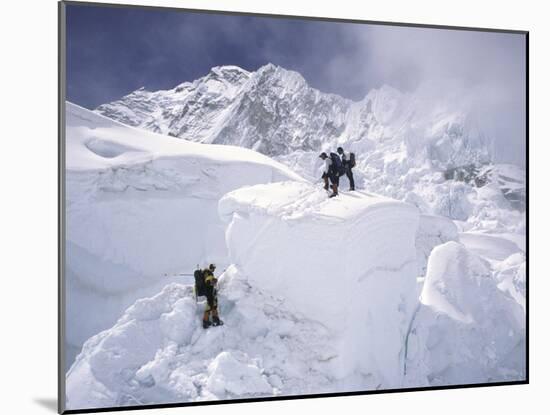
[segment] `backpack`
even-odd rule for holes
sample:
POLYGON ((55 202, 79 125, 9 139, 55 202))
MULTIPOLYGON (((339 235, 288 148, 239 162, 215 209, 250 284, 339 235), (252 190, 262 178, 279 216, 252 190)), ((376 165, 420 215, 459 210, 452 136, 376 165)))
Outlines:
POLYGON ((332 167, 338 176, 343 176, 341 175, 345 174, 345 169, 341 159, 336 153, 331 152, 330 155, 332 163, 332 167))
POLYGON ((206 294, 206 287, 203 270, 198 269, 194 271, 195 285, 195 293, 196 297, 203 296, 207 295, 206 294))
POLYGON ((350 155, 350 167, 353 168, 356 166, 356 162, 355 153, 351 152, 350 155))

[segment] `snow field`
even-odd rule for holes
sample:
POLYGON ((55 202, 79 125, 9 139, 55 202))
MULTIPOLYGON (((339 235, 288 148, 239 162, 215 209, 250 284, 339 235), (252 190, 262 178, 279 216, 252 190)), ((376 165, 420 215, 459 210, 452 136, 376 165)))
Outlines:
POLYGON ((325 328, 318 323, 300 318, 286 311, 279 301, 252 288, 238 274, 234 267, 230 267, 220 279, 220 313, 226 325, 205 331, 200 324, 204 302, 195 303, 191 286, 176 284, 167 285, 157 296, 140 300, 126 311, 115 326, 93 337, 88 341, 67 375, 67 404, 69 408, 78 408, 236 398, 325 391, 330 391, 331 381, 321 370, 334 353, 328 345, 329 337, 325 328))
POLYGON ((495 382, 505 380, 522 380, 525 376, 525 313, 521 305, 509 294, 499 289, 489 263, 457 242, 452 241, 435 247, 429 258, 426 277, 420 299, 421 305, 414 319, 408 341, 407 362, 407 381, 411 386, 440 385, 495 382))
POLYGON ((415 237, 418 224, 418 212, 413 206, 366 193, 341 194, 338 198, 327 200, 325 192, 307 184, 295 182, 284 182, 275 184, 247 187, 231 192, 222 198, 219 205, 220 214, 228 224, 226 238, 230 260, 252 285, 278 298, 283 299, 289 308, 326 326, 333 334, 338 355, 332 362, 332 376, 344 378, 355 372, 375 377, 385 387, 399 386, 402 380, 404 340, 409 323, 417 302, 415 237))
POLYGON ((219 203, 219 211, 227 226, 227 240, 231 264, 220 278, 220 313, 226 325, 204 331, 200 325, 203 305, 194 303, 191 286, 170 284, 154 297, 139 300, 127 310, 113 327, 89 339, 67 375, 68 405, 73 408, 162 402, 313 393, 399 386, 403 381, 405 339, 412 315, 417 306, 414 244, 418 215, 415 207, 360 192, 328 201, 325 192, 305 183, 284 182, 243 188, 226 195, 219 203))
POLYGON ((525 344, 524 310, 519 302, 524 274, 520 252, 493 264, 453 240, 459 237, 456 226, 446 218, 420 216, 414 206, 360 191, 330 199, 316 186, 301 182, 283 182, 264 185, 247 186, 228 193, 219 201, 218 212, 225 226, 229 265, 219 279, 220 314, 226 325, 204 331, 200 324, 204 304, 194 302, 191 285, 168 284, 155 296, 136 301, 113 326, 89 339, 67 375, 68 408, 78 408, 238 398, 469 383, 522 379, 525 374, 524 348, 525 344), (417 251, 430 251, 420 300, 417 291, 417 251))
POLYGON ((69 358, 85 345, 67 375, 68 407, 78 408, 330 392, 515 380, 525 377, 525 195, 525 171, 512 165, 491 165, 490 142, 464 107, 434 100, 427 87, 412 96, 387 87, 371 91, 362 102, 353 103, 309 89, 300 75, 269 65, 254 75, 234 67, 214 68, 206 78, 165 91, 138 91, 100 110, 126 123, 204 143, 198 144, 129 127, 72 104, 67 103, 67 315, 69 358), (226 268, 220 279, 220 313, 226 325, 206 331, 199 325, 204 305, 193 300, 190 283, 177 274, 192 271, 197 263, 217 262, 219 270, 226 268), (341 196, 329 201, 319 182, 320 150, 334 150, 339 144, 359 155, 354 175, 357 187, 372 190, 347 193, 347 178, 341 177, 341 196), (489 162, 473 176, 485 185, 443 176, 448 168, 468 169, 489 162), (213 142, 237 144, 270 154, 283 164, 244 148, 203 144, 213 142), (188 112, 183 110, 189 97, 201 97, 188 112), (314 115, 308 112, 313 103, 320 108, 314 115), (306 183, 295 171, 316 184, 306 183))
POLYGON ((303 180, 287 168, 263 155, 242 148, 199 144, 178 140, 127 126, 67 102, 66 248, 67 256, 67 341, 70 352, 69 364, 80 346, 91 336, 111 326, 126 308, 139 298, 152 295, 177 278, 165 276, 193 271, 198 262, 227 263, 223 226, 217 214, 218 199, 224 194, 243 185, 284 180, 303 180))

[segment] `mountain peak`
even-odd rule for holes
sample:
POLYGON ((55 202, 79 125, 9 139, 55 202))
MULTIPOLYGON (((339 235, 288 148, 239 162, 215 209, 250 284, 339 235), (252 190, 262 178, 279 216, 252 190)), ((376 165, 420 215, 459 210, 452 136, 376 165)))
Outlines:
POLYGON ((258 72, 266 73, 275 71, 280 67, 270 62, 260 67, 257 71, 258 72))
POLYGON ((282 84, 291 89, 297 89, 309 86, 306 80, 299 72, 287 69, 276 65, 272 63, 268 63, 258 69, 255 73, 258 80, 268 80, 276 82, 278 84, 282 84))
POLYGON ((207 77, 213 77, 219 79, 223 79, 231 83, 238 83, 250 77, 250 73, 244 69, 237 66, 229 65, 224 66, 214 66, 206 76, 207 77))
POLYGON ((238 72, 246 74, 249 74, 250 72, 238 66, 234 65, 219 65, 211 68, 210 72, 223 72, 221 73, 228 72, 238 72))
POLYGON ((186 82, 169 91, 137 91, 117 101, 99 107, 95 111, 126 124, 192 141, 236 145, 254 149, 272 157, 284 156, 297 150, 316 151, 320 148, 349 143, 367 148, 374 142, 387 143, 393 150, 398 143, 404 144, 409 155, 418 154, 422 158, 426 148, 430 149, 427 158, 440 164, 455 166, 475 161, 479 154, 489 154, 486 140, 462 118, 455 115, 457 110, 455 101, 436 102, 424 99, 418 93, 403 92, 389 85, 383 85, 369 92, 362 101, 355 102, 334 94, 324 93, 310 86, 300 73, 271 63, 267 63, 253 72, 234 65, 216 66, 203 76, 191 82, 186 82))

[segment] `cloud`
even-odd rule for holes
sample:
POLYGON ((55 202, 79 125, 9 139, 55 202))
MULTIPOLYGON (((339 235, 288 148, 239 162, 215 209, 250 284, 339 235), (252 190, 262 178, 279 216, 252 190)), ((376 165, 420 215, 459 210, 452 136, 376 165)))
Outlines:
POLYGON ((415 91, 429 84, 439 87, 434 96, 436 100, 452 96, 457 103, 475 111, 482 124, 482 128, 495 140, 498 161, 524 164, 526 147, 525 142, 525 99, 526 95, 525 36, 517 34, 373 25, 354 25, 344 31, 345 42, 354 44, 355 54, 338 54, 328 62, 327 71, 332 85, 344 81, 348 86, 364 91, 387 84, 404 91, 415 91))
POLYGON ((205 75, 212 66, 233 64, 252 71, 270 62, 301 73, 311 86, 325 92, 335 93, 359 101, 372 89, 387 84, 409 93, 431 83, 435 99, 453 99, 474 109, 495 139, 499 160, 523 163, 525 151, 525 44, 523 35, 512 34, 420 28, 260 17, 190 13, 129 8, 87 7, 70 6, 68 14, 68 93, 71 100, 90 108, 115 99, 142 86, 152 90, 171 88, 184 81, 191 81, 205 75))

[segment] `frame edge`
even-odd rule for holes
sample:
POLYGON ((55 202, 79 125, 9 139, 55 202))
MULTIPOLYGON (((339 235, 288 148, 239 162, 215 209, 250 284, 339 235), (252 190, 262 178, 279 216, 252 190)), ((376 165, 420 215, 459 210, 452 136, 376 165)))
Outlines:
POLYGON ((65 321, 65 305, 66 301, 65 294, 65 182, 65 109, 66 85, 66 4, 63 0, 58 3, 58 384, 57 409, 59 414, 65 413, 66 409, 65 404, 65 375, 66 371, 65 352, 65 336, 66 332, 65 321))

